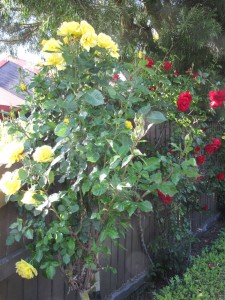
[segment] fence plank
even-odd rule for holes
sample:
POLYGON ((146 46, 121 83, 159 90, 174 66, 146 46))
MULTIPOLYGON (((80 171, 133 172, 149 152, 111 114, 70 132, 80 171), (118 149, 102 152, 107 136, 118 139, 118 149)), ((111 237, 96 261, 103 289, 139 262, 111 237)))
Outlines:
POLYGON ((24 300, 38 300, 38 280, 36 276, 35 278, 34 278, 30 280, 24 280, 24 300))
POLYGON ((30 298, 28 299, 24 298, 24 291, 23 280, 22 278, 17 275, 19 274, 14 274, 8 278, 8 292, 7 299, 24 300, 37 300, 34 298, 30 298))

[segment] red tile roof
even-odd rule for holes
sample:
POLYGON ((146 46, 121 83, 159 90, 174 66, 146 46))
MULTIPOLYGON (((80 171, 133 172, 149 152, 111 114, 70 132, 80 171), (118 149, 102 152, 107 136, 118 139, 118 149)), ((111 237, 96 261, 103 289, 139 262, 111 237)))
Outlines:
POLYGON ((0 61, 0 110, 10 111, 10 107, 16 107, 19 105, 24 104, 24 100, 23 96, 16 93, 15 87, 21 83, 19 69, 21 68, 28 72, 28 77, 26 77, 23 83, 28 84, 33 76, 39 72, 39 69, 24 60, 10 58, 0 61))

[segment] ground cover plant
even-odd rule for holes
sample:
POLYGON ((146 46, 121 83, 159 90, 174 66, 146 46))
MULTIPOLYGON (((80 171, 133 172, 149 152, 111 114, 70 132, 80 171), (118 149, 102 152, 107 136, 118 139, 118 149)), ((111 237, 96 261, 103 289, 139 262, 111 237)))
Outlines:
MULTIPOLYGON (((107 269, 114 271, 110 266, 102 266, 99 261, 99 255, 110 255, 110 249, 103 244, 107 238, 115 242, 129 230, 132 215, 137 214, 154 212, 161 223, 169 222, 170 231, 163 232, 162 237, 155 246, 156 252, 169 253, 170 265, 179 258, 180 248, 176 246, 182 241, 186 241, 191 232, 189 214, 192 209, 206 211, 200 206, 198 195, 207 182, 215 192, 222 188, 224 170, 212 167, 212 157, 224 150, 220 132, 208 132, 205 128, 216 116, 218 124, 223 120, 222 116, 225 94, 221 82, 211 83, 208 78, 210 74, 189 68, 186 74, 180 75, 173 67, 173 58, 164 57, 161 61, 156 61, 144 52, 134 53, 133 63, 119 62, 119 46, 107 35, 103 33, 97 34, 92 26, 85 21, 78 22, 72 21, 63 23, 58 29, 56 38, 51 38, 42 42, 44 58, 40 72, 28 86, 24 85, 22 76, 20 86, 16 88, 26 97, 26 102, 18 113, 18 118, 12 113, 6 114, 3 122, 4 136, 1 141, 1 163, 9 168, 16 163, 20 164, 16 170, 8 170, 0 179, 0 188, 6 196, 6 202, 13 201, 18 208, 19 217, 10 227, 10 234, 7 240, 8 245, 21 241, 30 251, 30 257, 16 264, 17 273, 24 278, 30 279, 37 275, 41 269, 50 280, 55 276, 56 268, 60 268, 70 289, 79 291, 81 299, 88 299, 88 295, 95 289, 97 275, 100 270, 107 269), (145 138, 152 126, 167 121, 172 122, 174 129, 169 145, 163 148, 151 147, 145 138), (202 168, 206 163, 210 168, 202 168), (199 185, 200 176, 204 178, 199 185)), ((152 250, 148 254, 152 270, 158 272, 157 258, 152 250)), ((190 248, 187 242, 183 249, 190 248)))
POLYGON ((188 299, 214 299, 212 300, 224 299, 225 291, 224 284, 225 274, 224 269, 225 259, 224 255, 225 247, 225 232, 223 229, 216 240, 211 247, 205 248, 199 256, 193 258, 191 267, 189 267, 182 277, 176 276, 171 279, 169 285, 159 291, 155 295, 155 300, 171 300, 177 299, 181 300, 188 299))

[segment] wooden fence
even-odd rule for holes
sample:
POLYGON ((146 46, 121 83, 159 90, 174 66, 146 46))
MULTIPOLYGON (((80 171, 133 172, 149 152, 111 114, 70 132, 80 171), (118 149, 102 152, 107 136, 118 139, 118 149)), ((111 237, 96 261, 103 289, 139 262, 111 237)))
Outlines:
MULTIPOLYGON (((4 196, 0 193, 0 286, 0 300, 77 300, 78 298, 75 292, 68 293, 68 287, 64 284, 62 275, 59 271, 53 280, 47 280, 41 274, 37 277, 31 280, 24 280, 15 273, 15 262, 27 256, 27 252, 23 249, 21 245, 17 245, 8 247, 5 242, 9 231, 9 225, 16 220, 16 210, 12 202, 4 206, 4 196)), ((116 247, 108 242, 111 247, 112 255, 109 257, 101 257, 100 260, 103 265, 110 265, 118 270, 117 274, 102 271, 101 276, 101 293, 102 299, 107 299, 108 295, 119 288, 125 283, 144 271, 147 271, 149 266, 148 258, 144 253, 140 240, 140 233, 138 229, 138 219, 134 217, 132 221, 133 229, 128 232, 125 238, 120 238, 120 243, 126 250, 116 247)), ((166 146, 168 138, 171 134, 171 127, 164 124, 155 126, 151 129, 151 133, 148 137, 149 145, 155 145, 159 143, 166 146)), ((142 226, 146 243, 149 244, 157 234, 156 222, 154 218, 153 214, 142 214, 142 226)), ((206 214, 204 215, 197 213, 193 213, 192 220, 192 227, 194 231, 198 231, 210 216, 206 214)), ((203 195, 201 200, 203 204, 208 204, 212 216, 217 213, 215 195, 203 195)))

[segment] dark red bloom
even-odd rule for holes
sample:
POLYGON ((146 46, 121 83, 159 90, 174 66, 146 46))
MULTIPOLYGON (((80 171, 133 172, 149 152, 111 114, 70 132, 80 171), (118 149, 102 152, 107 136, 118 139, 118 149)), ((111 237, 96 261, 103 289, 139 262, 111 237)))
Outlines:
POLYGON ((207 211, 208 211, 209 207, 208 208, 208 204, 206 204, 202 207, 202 210, 207 211))
POLYGON ((173 198, 171 196, 163 194, 160 190, 157 190, 158 194, 159 197, 164 204, 170 204, 171 203, 173 198))
POLYGON ((197 72, 193 74, 192 77, 194 79, 199 76, 201 75, 197 72))
POLYGON ((194 150, 194 154, 198 154, 200 151, 201 150, 199 146, 196 146, 194 150))
POLYGON ((146 67, 151 68, 153 67, 154 63, 154 61, 153 60, 149 58, 145 58, 146 61, 147 59, 148 63, 147 62, 146 67))
POLYGON ((169 153, 172 154, 173 154, 174 150, 173 152, 173 149, 169 149, 169 153))
POLYGON ((222 144, 221 140, 217 138, 212 138, 211 140, 216 147, 219 148, 222 144))
POLYGON ((222 90, 218 91, 210 91, 209 94, 209 98, 211 102, 210 103, 210 107, 213 108, 219 107, 223 106, 225 98, 225 90, 222 90))
POLYGON ((200 165, 204 163, 206 158, 206 156, 205 155, 201 155, 196 157, 196 161, 197 165, 200 165))
POLYGON ((217 180, 221 180, 221 181, 225 179, 225 173, 221 172, 217 174, 216 177, 217 180))
POLYGON ((211 268, 215 267, 216 266, 212 263, 210 263, 207 265, 211 268))
POLYGON ((178 77, 179 75, 178 71, 176 69, 174 72, 174 76, 178 77))
POLYGON ((148 87, 148 90, 155 91, 157 88, 157 86, 152 86, 148 87))
POLYGON ((191 75, 193 71, 193 70, 194 69, 190 68, 185 72, 189 75, 191 75))
POLYGON ((177 106, 178 110, 183 112, 189 109, 192 99, 192 95, 188 92, 190 91, 185 91, 187 92, 182 92, 179 96, 177 102, 177 106))
POLYGON ((197 179, 199 181, 201 181, 202 180, 202 176, 198 176, 197 179))
POLYGON ((164 64, 164 69, 167 70, 167 71, 172 69, 172 65, 169 61, 165 61, 164 64))
POLYGON ((114 74, 116 75, 113 75, 112 79, 115 80, 116 79, 120 79, 119 76, 119 74, 114 74))
POLYGON ((217 150, 218 148, 216 145, 212 144, 207 144, 204 148, 204 149, 207 154, 211 154, 217 150))

